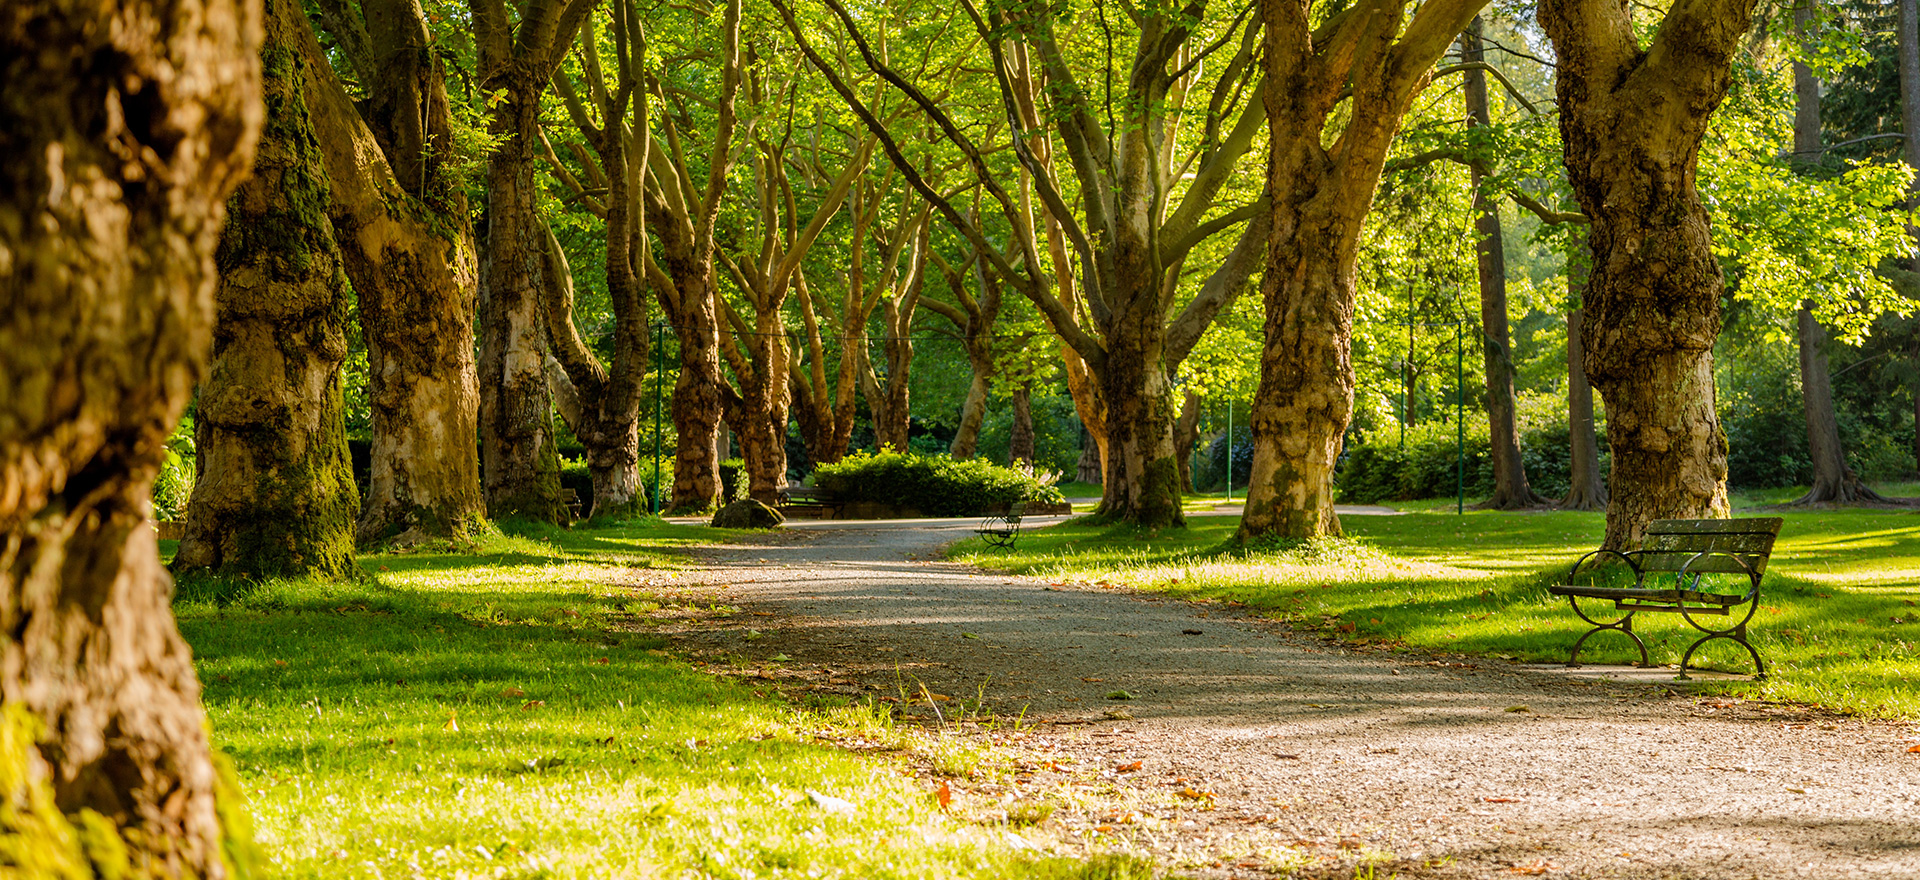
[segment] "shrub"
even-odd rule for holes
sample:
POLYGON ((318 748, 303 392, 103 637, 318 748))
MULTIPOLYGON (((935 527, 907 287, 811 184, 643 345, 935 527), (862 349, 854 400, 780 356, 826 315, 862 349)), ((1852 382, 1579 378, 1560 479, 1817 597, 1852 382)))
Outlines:
MULTIPOLYGON (((1431 423, 1409 428, 1403 448, 1397 429, 1389 434, 1366 436, 1348 446, 1336 475, 1339 500, 1353 504, 1452 496, 1458 489, 1458 451, 1454 426, 1441 423, 1431 423)), ((1484 423, 1468 433, 1465 445, 1465 492, 1472 496, 1485 496, 1492 491, 1492 475, 1484 423)))
POLYGON ((832 464, 821 464, 814 471, 814 485, 832 491, 843 501, 870 501, 913 507, 933 516, 972 516, 1001 505, 1022 502, 1062 502, 1059 491, 1023 471, 997 465, 980 458, 957 460, 947 456, 884 451, 875 453, 858 452, 832 464))

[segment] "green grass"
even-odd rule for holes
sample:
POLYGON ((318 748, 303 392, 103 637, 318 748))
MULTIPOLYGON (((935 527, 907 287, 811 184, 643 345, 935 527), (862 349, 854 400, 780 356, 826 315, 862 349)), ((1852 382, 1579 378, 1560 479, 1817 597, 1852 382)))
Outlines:
POLYGON ((897 758, 862 757, 827 742, 854 736, 925 751, 924 737, 861 705, 802 705, 694 670, 645 629, 645 612, 684 598, 632 585, 676 561, 665 550, 724 536, 724 532, 655 522, 485 539, 461 552, 362 556, 368 579, 354 582, 181 583, 175 609, 197 661, 215 744, 235 759, 271 878, 943 877, 1084 876, 1114 866, 1054 859, 1010 848, 1004 827, 943 816, 897 758), (851 801, 852 813, 832 813, 814 803, 806 789, 851 801))
MULTIPOLYGON (((1602 514, 1572 512, 1455 514, 1447 511, 1343 518, 1351 539, 1239 556, 1212 552, 1238 527, 1238 517, 1191 518, 1188 528, 1155 534, 1069 523, 1025 534, 1015 551, 988 551, 972 541, 955 548, 957 558, 987 567, 1060 579, 1121 584, 1191 598, 1240 602, 1296 625, 1386 647, 1494 655, 1534 662, 1560 662, 1585 628, 1547 588, 1581 554, 1597 546, 1604 529, 1602 514)), ((1816 703, 1842 711, 1889 717, 1920 718, 1920 517, 1901 511, 1845 510, 1789 513, 1763 586, 1751 637, 1769 666, 1769 681, 1721 686, 1754 697, 1816 703)), ((1635 621, 1657 664, 1675 664, 1696 635, 1677 615, 1644 615, 1635 621)), ((1626 638, 1606 632, 1587 642, 1582 660, 1621 664, 1639 659, 1626 638)), ((1744 650, 1723 640, 1701 650, 1707 668, 1751 672, 1744 650)))

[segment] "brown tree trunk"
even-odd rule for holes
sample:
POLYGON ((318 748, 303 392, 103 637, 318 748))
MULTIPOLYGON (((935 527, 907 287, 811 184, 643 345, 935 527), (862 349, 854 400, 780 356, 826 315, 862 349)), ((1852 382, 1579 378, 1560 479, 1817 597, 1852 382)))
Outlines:
POLYGON ((1359 236, 1390 147, 1414 95, 1424 86, 1428 70, 1484 4, 1484 0, 1427 0, 1403 29, 1404 3, 1353 8, 1354 20, 1337 31, 1341 39, 1323 46, 1314 36, 1307 2, 1264 0, 1264 104, 1271 132, 1267 190, 1273 206, 1262 289, 1266 316, 1260 380, 1251 415, 1254 449, 1246 506, 1238 536, 1242 542, 1269 535, 1294 539, 1341 534, 1334 508, 1333 474, 1355 398, 1351 338, 1359 236), (1323 133, 1336 106, 1347 107, 1347 119, 1332 149, 1322 146, 1323 133))
MULTIPOLYGON (((729 394, 729 421, 736 426, 747 473, 750 497, 770 505, 776 503, 781 488, 788 484, 786 447, 790 392, 784 365, 787 361, 786 340, 782 334, 755 337, 751 344, 759 349, 755 364, 783 365, 744 377, 741 391, 737 396, 729 394)), ((777 324, 764 322, 770 329, 777 330, 777 324)))
MULTIPOLYGON (((1559 504, 1560 508, 1574 510, 1603 510, 1607 504, 1607 491, 1600 468, 1592 393, 1584 369, 1585 352, 1582 337, 1583 311, 1575 307, 1567 316, 1568 389, 1570 456, 1569 491, 1559 504)), ((1573 260, 1568 260, 1569 283, 1584 290, 1585 262, 1576 270, 1573 260), (1574 281, 1577 270, 1579 281, 1574 281)))
POLYGON ((127 0, 106 5, 16 1, 0 10, 0 255, 0 443, 0 621, 9 637, 0 644, 1 764, 11 868, 22 876, 94 876, 87 852, 124 844, 127 861, 154 876, 225 879, 250 869, 227 860, 248 850, 248 841, 231 839, 223 820, 239 819, 240 793, 211 756, 191 655, 170 617, 171 582, 159 559, 148 497, 168 438, 205 367, 213 323, 214 252, 224 226, 225 200, 247 171, 261 122, 257 3, 218 0, 184 5, 127 0), (84 809, 102 815, 115 835, 68 825, 84 809))
POLYGON ((1013 418, 1009 444, 1009 463, 1013 466, 1025 466, 1030 472, 1035 466, 1035 433, 1031 407, 1031 383, 1022 383, 1013 389, 1012 396, 1013 418))
POLYGON ((1175 447, 1178 454, 1180 483, 1184 491, 1193 490, 1192 461, 1195 445, 1198 441, 1202 399, 1191 390, 1185 390, 1181 412, 1175 430, 1175 447))
POLYGON ((1089 433, 1085 439, 1081 454, 1076 464, 1075 481, 1099 486, 1103 478, 1104 457, 1095 438, 1089 433))
POLYGON ((358 498, 346 445, 342 377, 350 296, 330 220, 330 186, 305 95, 307 77, 326 73, 310 70, 301 49, 308 27, 297 0, 267 0, 263 84, 269 110, 251 180, 237 190, 221 242, 212 363, 199 395, 196 423, 196 480, 174 569, 241 577, 347 577, 356 571, 352 553, 358 498))
POLYGON ((1726 490, 1726 439, 1716 412, 1711 350, 1719 329, 1723 280, 1713 254, 1709 222, 1695 185, 1697 155, 1709 116, 1725 95, 1732 57, 1748 27, 1753 0, 1685 1, 1672 6, 1648 50, 1629 21, 1605 5, 1549 0, 1539 8, 1542 23, 1560 55, 1557 83, 1565 157, 1572 189, 1592 224, 1589 238, 1594 258, 1584 308, 1588 376, 1605 401, 1612 471, 1605 547, 1637 548, 1646 524, 1653 519, 1723 517, 1729 512, 1726 490))
POLYGON ((979 357, 970 349, 969 360, 972 370, 972 376, 963 406, 960 422, 949 448, 949 454, 956 459, 972 458, 977 452, 979 434, 983 424, 990 389, 993 366, 990 357, 979 357))
POLYGON ((369 399, 372 418, 371 480, 356 529, 359 543, 464 537, 484 523, 476 441, 479 398, 473 346, 476 264, 467 200, 457 176, 442 63, 428 49, 425 16, 413 0, 369 0, 363 3, 376 61, 367 120, 362 119, 309 30, 302 30, 301 45, 309 73, 306 96, 332 187, 331 217, 347 274, 353 282, 369 360, 369 399))
MULTIPOLYGON (((1916 170, 1916 176, 1909 186, 1910 206, 1920 206, 1920 0, 1898 0, 1897 70, 1906 163, 1916 170)), ((1920 272, 1920 249, 1915 249, 1911 265, 1914 272, 1920 272)), ((1910 234, 1920 240, 1920 229, 1910 228, 1910 234)), ((1920 423, 1916 423, 1916 431, 1920 433, 1920 423)))
POLYGON ((1826 331, 1805 304, 1797 312, 1797 340, 1810 454, 1814 469, 1813 480, 1808 492, 1792 503, 1797 505, 1818 504, 1853 504, 1865 502, 1886 503, 1886 499, 1865 484, 1847 464, 1835 416, 1826 346, 1826 331))
MULTIPOLYGON (((1171 431, 1177 418, 1164 355, 1166 316, 1156 284, 1142 284, 1122 300, 1106 328, 1106 364, 1099 376, 1107 433, 1105 478, 1099 514, 1149 528, 1184 526, 1177 456, 1171 431)), ((1154 277, 1135 275, 1145 281, 1154 277)))
MULTIPOLYGON (((1470 165, 1470 178, 1474 193, 1477 263, 1483 336, 1482 343, 1494 488, 1492 496, 1480 506, 1492 509, 1523 509, 1547 502, 1531 489, 1525 472, 1515 411, 1514 370, 1510 346, 1506 262, 1498 204, 1481 189, 1488 170, 1484 161, 1470 165)), ((1470 128, 1491 125, 1486 72, 1470 68, 1462 76, 1470 128)), ((1463 62, 1484 62, 1481 19, 1477 16, 1461 38, 1463 62)))
POLYGON ((720 358, 711 261, 709 256, 701 284, 680 282, 682 310, 673 323, 679 339, 679 371, 671 400, 671 415, 677 437, 674 465, 673 499, 669 508, 676 513, 702 513, 717 507, 722 489, 718 461, 728 455, 729 448, 718 447, 722 409, 720 358))

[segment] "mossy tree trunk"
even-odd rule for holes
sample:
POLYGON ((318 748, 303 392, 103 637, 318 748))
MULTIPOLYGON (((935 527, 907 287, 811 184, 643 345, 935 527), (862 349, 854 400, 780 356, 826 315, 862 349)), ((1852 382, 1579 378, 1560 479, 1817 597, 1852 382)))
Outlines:
POLYGON ((358 303, 360 326, 368 348, 372 446, 370 482, 357 525, 358 542, 464 537, 485 520, 476 446, 479 397, 473 341, 477 267, 468 201, 457 168, 444 61, 432 48, 427 22, 417 0, 361 0, 358 13, 340 0, 322 0, 323 19, 360 81, 367 84, 367 102, 357 109, 310 33, 303 42, 309 73, 308 101, 333 188, 331 217, 358 303))
POLYGON ((1426 83, 1429 71, 1486 0, 1427 0, 1402 27, 1408 3, 1395 2, 1352 8, 1315 31, 1306 0, 1263 0, 1266 78, 1262 94, 1271 130, 1268 188, 1273 207, 1262 290, 1265 308, 1265 341, 1251 422, 1255 446, 1246 509, 1238 535, 1242 541, 1270 535, 1296 539, 1341 533, 1333 505, 1333 472, 1352 410, 1354 391, 1351 342, 1358 240, 1390 146, 1413 97, 1426 83), (1323 140, 1336 106, 1348 118, 1327 147, 1323 140))
POLYGON ((562 499, 553 427, 553 403, 547 380, 547 330, 542 283, 545 232, 537 217, 534 166, 542 94, 594 3, 590 0, 531 0, 518 6, 519 21, 511 22, 504 0, 471 0, 481 82, 489 93, 500 92, 504 98, 495 109, 490 131, 500 141, 488 164, 486 226, 481 241, 480 346, 480 423, 483 488, 490 516, 565 524, 570 515, 562 499))
POLYGON ((205 367, 213 323, 214 252, 224 226, 225 200, 247 171, 261 122, 257 4, 246 2, 76 4, 29 1, 0 6, 0 389, 0 621, 7 635, 0 643, 0 766, 8 785, 0 791, 1 837, 20 876, 93 877, 90 862, 118 832, 129 863, 154 876, 227 879, 248 842, 235 836, 242 805, 213 762, 190 653, 170 616, 171 583, 159 557, 149 498, 168 438, 205 367), (92 824, 102 818, 85 853, 70 823, 92 824))
POLYGON ((1556 88, 1561 108, 1561 128, 1570 185, 1588 218, 1593 262, 1583 307, 1587 373, 1605 401, 1612 467, 1605 546, 1616 549, 1637 548, 1647 523, 1655 519, 1727 516, 1727 442, 1716 411, 1712 348, 1718 332, 1724 283, 1712 247, 1708 216, 1695 185, 1698 150, 1711 114, 1727 92, 1732 59, 1748 29, 1754 0, 1681 0, 1672 6, 1647 46, 1621 6, 1600 0, 1546 0, 1539 17, 1559 56, 1556 88))
POLYGON ((329 219, 330 185, 305 98, 309 62, 300 49, 307 26, 297 0, 268 0, 262 57, 266 118, 252 177, 234 196, 217 258, 220 269, 211 367, 199 394, 196 422, 197 472, 183 538, 173 563, 175 570, 244 577, 311 576, 330 578, 350 576, 356 569, 352 556, 358 498, 346 445, 342 375, 351 295, 329 219))

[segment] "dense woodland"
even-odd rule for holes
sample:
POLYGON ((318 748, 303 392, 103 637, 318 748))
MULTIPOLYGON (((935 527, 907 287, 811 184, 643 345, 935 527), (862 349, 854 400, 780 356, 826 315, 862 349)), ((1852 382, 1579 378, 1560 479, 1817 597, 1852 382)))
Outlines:
POLYGON ((1864 482, 1913 475, 1920 443, 1920 339, 1909 195, 1920 150, 1920 58, 1912 0, 1494 3, 1121 2, 848 4, 842 0, 470 0, 218 0, 182 13, 132 3, 113 27, 26 3, 1 14, 0 269, 11 303, 0 330, 0 377, 56 402, 0 424, 7 456, 0 507, 13 621, 78 621, 42 649, 6 666, 6 688, 71 745, 52 753, 62 805, 88 803, 188 874, 220 876, 215 790, 190 676, 171 632, 118 632, 111 657, 77 646, 91 630, 166 618, 152 539, 137 540, 152 479, 160 515, 185 519, 176 573, 349 576, 356 547, 464 537, 491 519, 567 523, 571 491, 591 518, 711 511, 725 499, 729 473, 762 503, 819 464, 877 447, 1008 461, 1102 486, 1101 519, 1163 529, 1182 524, 1181 495, 1232 481, 1248 493, 1240 542, 1339 535, 1333 503, 1469 491, 1489 506, 1607 508, 1609 545, 1630 546, 1651 518, 1727 515, 1727 488, 1809 484, 1805 502, 1885 503, 1864 482), (189 83, 163 74, 181 66, 221 72, 189 83), (181 699, 119 706, 154 689, 181 699))

